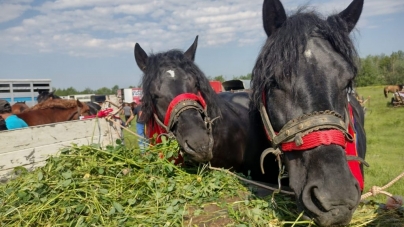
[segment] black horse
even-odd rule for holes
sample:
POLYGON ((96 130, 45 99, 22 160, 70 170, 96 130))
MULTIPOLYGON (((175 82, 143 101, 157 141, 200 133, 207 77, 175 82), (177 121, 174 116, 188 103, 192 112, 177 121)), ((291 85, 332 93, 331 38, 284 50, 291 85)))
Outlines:
MULTIPOLYGON (((49 91, 39 90, 38 92, 39 94, 37 98, 37 102, 40 103, 49 99, 60 99, 62 98, 54 94, 54 91, 50 92, 49 91)), ((92 102, 86 102, 90 109, 90 114, 94 115, 97 114, 98 111, 101 110, 101 106, 96 103, 92 102)))
POLYGON ((210 161, 211 165, 217 167, 230 168, 235 171, 246 174, 250 173, 251 177, 256 180, 276 182, 277 176, 277 165, 272 161, 266 162, 266 171, 274 174, 272 178, 262 175, 259 165, 260 153, 270 144, 265 139, 264 130, 258 111, 249 111, 250 98, 248 93, 244 92, 235 93, 225 92, 216 94, 202 71, 195 65, 194 61, 198 36, 187 51, 172 50, 148 56, 139 44, 135 45, 134 53, 137 64, 144 74, 142 82, 143 91, 142 106, 142 116, 145 122, 156 121, 167 132, 171 132, 175 137, 188 158, 192 161, 201 163, 210 161))
POLYGON ((345 144, 355 145, 351 141, 352 137, 347 128, 353 123, 356 130, 357 151, 361 158, 365 158, 366 140, 363 127, 364 113, 356 99, 346 91, 352 88, 357 69, 356 61, 358 57, 349 35, 354 28, 362 12, 363 0, 355 0, 344 10, 338 14, 323 19, 315 11, 307 12, 300 10, 288 18, 282 4, 279 0, 263 0, 263 25, 267 38, 254 67, 252 77, 253 100, 254 108, 260 108, 263 118, 268 117, 266 128, 273 147, 280 148, 289 176, 289 185, 294 191, 299 208, 304 210, 306 216, 314 219, 316 223, 322 226, 335 226, 348 224, 360 200, 363 172, 357 161, 347 163, 353 156, 347 156, 344 150, 345 144), (356 179, 350 169, 351 164, 356 167, 360 176, 356 179), (354 122, 349 122, 349 102, 353 109, 354 122), (326 138, 327 142, 323 142, 314 138, 315 134, 326 138), (313 145, 307 142, 312 139, 313 145))

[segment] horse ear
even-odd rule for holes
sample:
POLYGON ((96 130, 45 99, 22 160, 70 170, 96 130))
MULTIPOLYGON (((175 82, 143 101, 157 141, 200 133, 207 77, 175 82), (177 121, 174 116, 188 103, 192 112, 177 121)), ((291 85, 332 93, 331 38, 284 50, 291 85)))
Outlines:
POLYGON ((82 108, 83 106, 83 105, 77 98, 76 102, 78 107, 82 108))
POLYGON ((147 62, 148 60, 148 56, 144 50, 142 49, 138 43, 136 43, 134 49, 134 54, 136 62, 139 68, 144 72, 146 69, 147 62))
POLYGON ((287 18, 284 8, 282 4, 279 0, 264 0, 262 12, 263 22, 263 26, 266 33, 269 38, 286 20, 287 18))
POLYGON ((184 56, 192 61, 196 60, 195 59, 195 55, 197 47, 198 37, 198 35, 197 35, 193 43, 184 54, 184 56))
POLYGON ((354 0, 346 9, 339 13, 339 16, 347 23, 348 27, 348 32, 351 32, 357 23, 359 19, 362 12, 364 1, 365 0, 354 0))

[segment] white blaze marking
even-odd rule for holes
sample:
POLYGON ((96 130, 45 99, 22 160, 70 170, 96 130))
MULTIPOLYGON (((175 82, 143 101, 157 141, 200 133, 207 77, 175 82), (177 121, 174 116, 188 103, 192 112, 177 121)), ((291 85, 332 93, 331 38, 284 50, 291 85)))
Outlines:
POLYGON ((306 50, 304 53, 305 57, 309 58, 312 57, 312 53, 310 49, 306 50))
POLYGON ((172 70, 168 70, 167 73, 169 73, 172 78, 176 77, 175 76, 175 72, 172 70))

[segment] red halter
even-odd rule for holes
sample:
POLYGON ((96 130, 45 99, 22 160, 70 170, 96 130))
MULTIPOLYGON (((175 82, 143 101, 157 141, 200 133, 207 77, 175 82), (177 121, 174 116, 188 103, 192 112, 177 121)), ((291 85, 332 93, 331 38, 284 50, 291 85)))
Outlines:
MULTIPOLYGON (((164 127, 160 125, 155 121, 157 120, 153 118, 152 117, 148 123, 148 129, 149 127, 148 134, 147 132, 149 138, 152 138, 155 134, 159 135, 163 133, 167 133, 167 131, 165 128, 169 127, 169 122, 173 111, 179 102, 186 100, 193 100, 198 102, 202 107, 202 108, 206 109, 206 103, 202 96, 199 93, 198 95, 191 93, 184 93, 175 97, 170 103, 167 109, 166 114, 164 120, 164 127)), ((161 140, 159 136, 156 142, 160 144, 161 140)), ((155 109, 154 112, 156 112, 155 109)))
MULTIPOLYGON (((330 129, 310 132, 306 135, 301 137, 301 143, 296 145, 296 141, 287 142, 283 142, 279 144, 280 148, 283 152, 300 151, 308 150, 323 145, 329 145, 333 144, 338 145, 345 149, 346 155, 358 156, 357 152, 356 143, 356 138, 355 129, 353 128, 354 120, 351 103, 348 103, 348 116, 350 120, 353 124, 348 124, 348 133, 353 137, 353 141, 348 140, 345 135, 341 130, 335 129, 330 129)), ((361 190, 363 190, 364 186, 364 181, 360 167, 360 161, 349 161, 348 164, 352 173, 359 183, 361 190)), ((272 142, 273 140, 270 135, 271 135, 270 130, 267 125, 272 123, 268 122, 267 124, 263 123, 268 140, 272 142)), ((266 106, 265 99, 265 94, 263 93, 262 99, 264 107, 266 106)), ((277 135, 279 133, 273 132, 277 135)), ((261 115, 263 114, 260 110, 261 115)))

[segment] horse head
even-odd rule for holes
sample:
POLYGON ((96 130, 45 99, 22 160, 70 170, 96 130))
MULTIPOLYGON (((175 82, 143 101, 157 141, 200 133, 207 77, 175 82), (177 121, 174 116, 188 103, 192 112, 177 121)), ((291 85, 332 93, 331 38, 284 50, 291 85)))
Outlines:
POLYGON ((205 162, 211 160, 213 156, 212 151, 213 144, 212 129, 212 119, 218 115, 215 102, 211 97, 215 95, 207 79, 201 70, 196 66, 194 62, 197 45, 198 35, 194 42, 187 51, 183 52, 179 50, 172 50, 148 56, 139 44, 135 44, 134 53, 137 65, 142 70, 144 74, 142 82, 143 89, 142 108, 142 117, 146 122, 155 121, 168 133, 172 133, 176 138, 179 144, 191 160, 198 162, 205 162))
POLYGON ((85 103, 80 102, 79 100, 75 100, 76 104, 76 111, 77 111, 75 115, 77 114, 79 116, 76 118, 80 119, 80 116, 90 116, 92 115, 90 107, 85 103))
POLYGON ((48 92, 50 91, 39 90, 38 92, 39 94, 37 98, 37 102, 40 103, 45 101, 49 99, 61 99, 60 97, 54 94, 54 91, 48 92))
POLYGON ((289 185, 294 191, 299 208, 304 210, 305 215, 312 219, 321 226, 330 226, 345 225, 349 223, 360 199, 361 189, 359 181, 352 175, 344 148, 346 144, 352 141, 352 136, 348 131, 349 116, 348 106, 347 89, 352 88, 353 80, 357 72, 357 67, 355 63, 357 55, 349 35, 355 26, 362 12, 363 0, 354 0, 344 11, 324 19, 314 12, 304 12, 300 10, 295 14, 288 17, 285 13, 282 3, 278 0, 265 0, 263 4, 263 25, 268 38, 257 59, 253 72, 252 80, 253 90, 253 100, 255 107, 263 109, 267 114, 269 124, 268 128, 273 131, 269 136, 274 148, 280 148, 289 176, 289 185))

